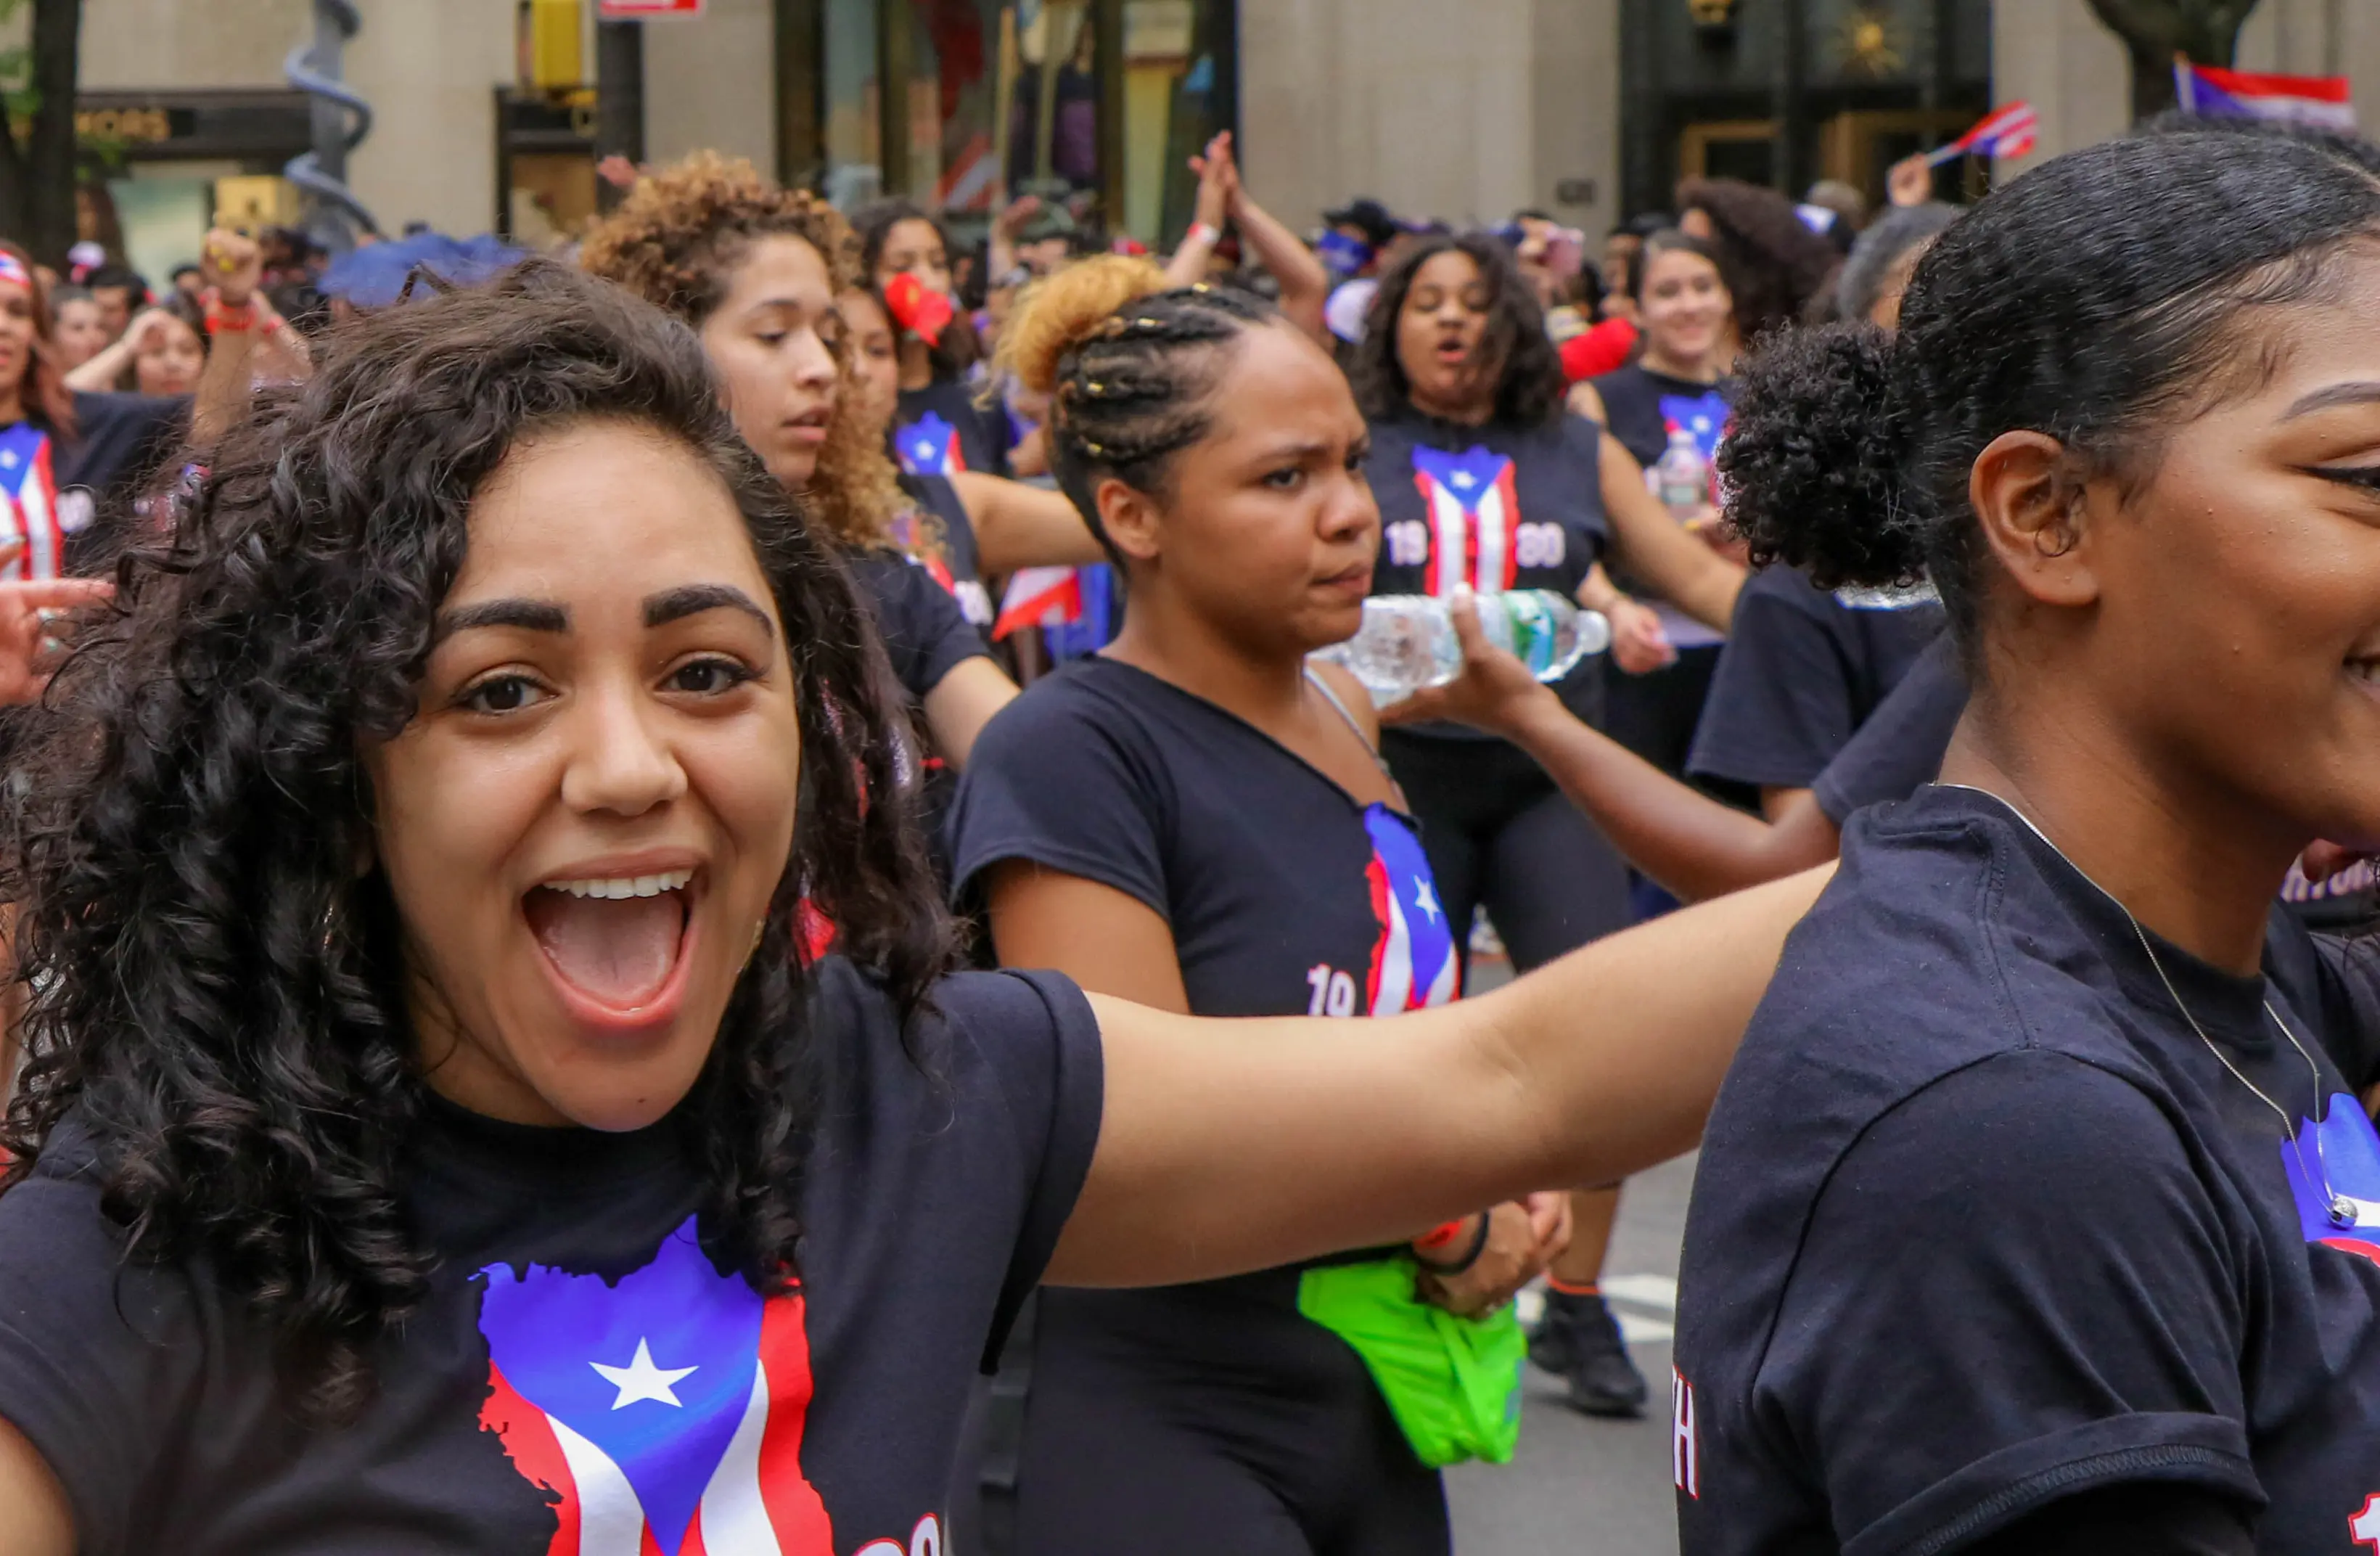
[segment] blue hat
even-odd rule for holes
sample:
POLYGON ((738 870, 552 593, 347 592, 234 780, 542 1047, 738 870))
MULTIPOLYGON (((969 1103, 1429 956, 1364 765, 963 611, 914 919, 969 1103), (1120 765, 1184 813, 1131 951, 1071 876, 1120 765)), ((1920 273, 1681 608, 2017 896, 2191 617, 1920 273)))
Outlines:
POLYGON ((361 247, 339 257, 327 268, 318 286, 326 296, 344 298, 358 310, 395 306, 413 271, 422 268, 451 286, 467 287, 482 284, 527 257, 527 253, 488 234, 459 240, 431 231, 392 241, 361 247))

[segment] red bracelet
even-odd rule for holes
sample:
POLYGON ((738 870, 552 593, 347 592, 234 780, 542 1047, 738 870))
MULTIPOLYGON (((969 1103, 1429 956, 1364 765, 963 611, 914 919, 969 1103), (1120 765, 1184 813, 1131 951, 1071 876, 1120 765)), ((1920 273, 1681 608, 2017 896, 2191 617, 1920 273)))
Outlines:
MULTIPOLYGON (((1492 1211, 1478 1213, 1476 1227, 1468 1247, 1455 1263, 1447 1264, 1423 1256, 1416 1244, 1416 1259, 1426 1270, 1445 1280, 1463 1274, 1478 1262, 1488 1244, 1492 1227, 1492 1211)), ((1449 1223, 1459 1230, 1462 1222, 1449 1223)))
POLYGON ((1468 1218, 1459 1218, 1441 1224, 1424 1235, 1414 1240, 1412 1246, 1417 1252, 1432 1252, 1451 1245, 1462 1232, 1468 1218))
POLYGON ((252 299, 235 308, 210 299, 204 306, 204 322, 209 334, 224 333, 247 333, 255 327, 257 310, 252 299))

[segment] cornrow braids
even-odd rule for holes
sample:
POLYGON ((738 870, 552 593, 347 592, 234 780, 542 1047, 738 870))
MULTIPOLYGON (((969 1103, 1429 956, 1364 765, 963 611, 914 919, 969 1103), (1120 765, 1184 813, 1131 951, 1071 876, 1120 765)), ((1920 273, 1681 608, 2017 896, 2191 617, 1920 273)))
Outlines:
POLYGON ((1239 289, 1199 285, 1130 300, 1058 359, 1050 427, 1050 466, 1061 486, 1101 539, 1095 495, 1099 480, 1110 475, 1142 492, 1162 491, 1172 457, 1205 436, 1212 424, 1211 393, 1219 374, 1220 346, 1276 316, 1268 302, 1239 289))

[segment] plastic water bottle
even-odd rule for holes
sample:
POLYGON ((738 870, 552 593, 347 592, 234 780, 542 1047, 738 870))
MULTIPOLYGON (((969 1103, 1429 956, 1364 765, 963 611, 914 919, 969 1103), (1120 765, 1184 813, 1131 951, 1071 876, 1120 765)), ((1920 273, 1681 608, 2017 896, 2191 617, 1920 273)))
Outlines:
MULTIPOLYGON (((1448 683, 1461 672, 1461 648, 1446 601, 1427 596, 1395 595, 1366 599, 1362 627, 1353 638, 1321 650, 1317 656, 1345 665, 1365 687, 1377 705, 1386 707, 1421 688, 1448 683)), ((1611 638, 1609 624, 1599 613, 1584 610, 1560 594, 1541 590, 1519 590, 1478 595, 1475 603, 1482 629, 1489 641, 1515 655, 1542 683, 1561 679, 1586 656, 1605 650, 1611 638)))
POLYGON ((1711 468, 1702 455, 1691 429, 1675 426, 1670 430, 1668 446, 1650 474, 1656 494, 1674 517, 1682 522, 1697 517, 1711 501, 1711 468))

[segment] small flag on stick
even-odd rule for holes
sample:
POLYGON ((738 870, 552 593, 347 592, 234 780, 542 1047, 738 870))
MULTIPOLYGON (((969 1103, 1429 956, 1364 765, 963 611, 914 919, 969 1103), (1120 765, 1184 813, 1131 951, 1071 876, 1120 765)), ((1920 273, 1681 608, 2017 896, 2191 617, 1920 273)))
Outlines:
POLYGON ((2028 101, 2022 99, 1994 111, 1955 140, 1930 153, 1926 164, 1935 167, 1964 155, 2005 158, 2022 155, 2032 151, 2036 143, 2037 115, 2028 101))

